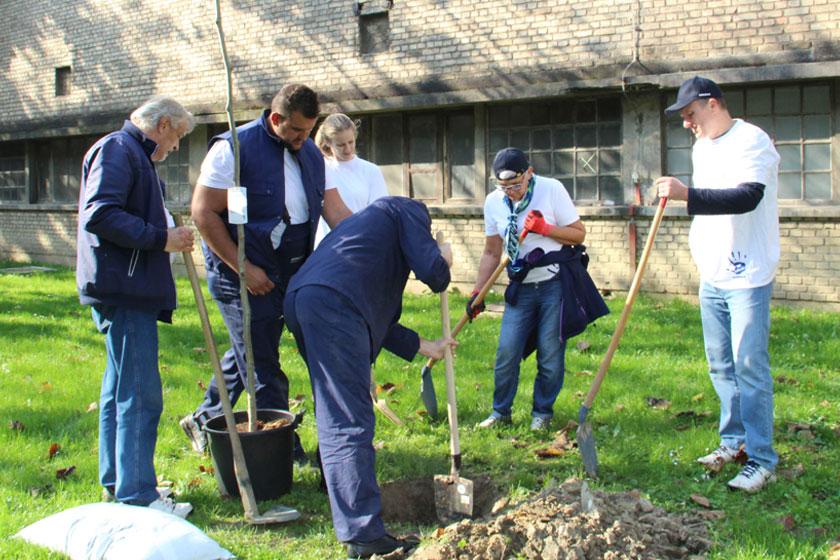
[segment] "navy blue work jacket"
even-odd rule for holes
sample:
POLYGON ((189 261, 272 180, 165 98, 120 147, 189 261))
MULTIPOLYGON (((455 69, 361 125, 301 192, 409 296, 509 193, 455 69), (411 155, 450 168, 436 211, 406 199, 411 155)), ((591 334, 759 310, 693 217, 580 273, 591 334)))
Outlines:
MULTIPOLYGON (((266 109, 261 117, 236 128, 240 147, 240 183, 247 189, 248 211, 248 223, 244 225, 245 235, 245 253, 249 261, 263 269, 273 282, 279 283, 284 276, 280 268, 284 265, 275 252, 270 239, 272 230, 284 219, 288 225, 288 216, 285 204, 285 142, 270 131, 266 122, 270 110, 266 109)), ((300 165, 302 182, 309 208, 309 252, 311 252, 318 223, 321 216, 325 192, 325 171, 323 155, 311 139, 307 139, 295 154, 300 165)), ((208 248, 204 246, 205 257, 213 261, 214 268, 220 272, 224 278, 238 285, 238 275, 208 248)), ((229 224, 226 210, 222 216, 233 241, 237 242, 238 238, 236 225, 229 224)), ((210 145, 219 140, 233 142, 230 130, 211 139, 210 145)))
POLYGON ((81 303, 85 305, 103 304, 161 311, 160 320, 171 322, 171 311, 176 308, 176 292, 168 253, 164 252, 168 231, 164 202, 164 184, 159 178, 150 158, 158 144, 144 136, 141 129, 126 120, 121 130, 109 134, 97 141, 86 154, 83 163, 78 218, 77 264, 76 277, 81 303))
POLYGON ((449 285, 450 273, 448 266, 431 234, 431 219, 427 209, 421 202, 407 198, 390 196, 378 199, 359 212, 345 219, 325 237, 303 266, 290 280, 288 293, 309 285, 319 285, 331 288, 344 295, 355 307, 369 326, 373 361, 383 347, 407 360, 413 359, 419 347, 419 337, 415 332, 398 324, 401 313, 403 292, 410 272, 437 294, 449 285))

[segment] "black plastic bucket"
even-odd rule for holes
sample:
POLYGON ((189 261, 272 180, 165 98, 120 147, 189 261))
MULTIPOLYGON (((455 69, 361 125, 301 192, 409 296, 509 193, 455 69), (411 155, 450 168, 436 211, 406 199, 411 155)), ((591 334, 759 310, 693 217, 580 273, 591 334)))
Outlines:
MULTIPOLYGON (((290 423, 277 428, 253 432, 239 433, 248 472, 256 500, 261 501, 274 499, 290 492, 293 478, 294 435, 299 419, 289 411, 274 409, 259 409, 257 413, 257 420, 268 423, 285 418, 290 423)), ((209 445, 220 493, 224 495, 239 496, 239 489, 235 472, 231 444, 224 415, 219 415, 209 420, 204 427, 209 439, 209 445)), ((239 411, 233 414, 236 424, 248 421, 248 411, 239 411)))

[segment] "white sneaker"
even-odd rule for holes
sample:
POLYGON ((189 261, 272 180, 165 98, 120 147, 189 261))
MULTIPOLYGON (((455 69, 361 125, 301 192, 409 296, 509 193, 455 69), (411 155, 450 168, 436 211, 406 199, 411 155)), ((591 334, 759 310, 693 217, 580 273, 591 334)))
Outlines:
POLYGON ((477 428, 481 428, 498 427, 502 425, 512 425, 512 420, 511 416, 507 416, 497 417, 492 415, 476 425, 477 428))
POLYGON ((722 445, 707 455, 697 459, 696 462, 718 471, 725 465, 734 461, 741 449, 734 449, 722 445))
POLYGON ((161 497, 148 505, 149 508, 166 512, 177 516, 181 518, 186 518, 188 514, 192 512, 193 508, 191 504, 186 502, 178 503, 170 498, 165 497, 161 497))
POLYGON ((742 490, 748 492, 753 492, 758 490, 767 484, 775 482, 777 479, 774 473, 763 467, 754 461, 748 460, 744 465, 742 471, 733 479, 727 483, 728 488, 732 490, 742 490))

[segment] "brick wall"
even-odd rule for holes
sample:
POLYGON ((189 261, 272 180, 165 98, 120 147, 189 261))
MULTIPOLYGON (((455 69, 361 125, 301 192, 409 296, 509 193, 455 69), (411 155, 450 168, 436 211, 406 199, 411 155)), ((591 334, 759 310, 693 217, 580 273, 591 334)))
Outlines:
MULTIPOLYGON (((614 86, 634 54, 638 35, 638 52, 649 73, 634 67, 628 75, 637 79, 672 72, 737 65, 762 65, 748 59, 776 53, 789 63, 840 59, 840 9, 826 0, 745 1, 718 0, 696 4, 666 0, 525 1, 497 0, 422 0, 396 3, 390 11, 391 48, 387 52, 359 55, 358 22, 346 0, 253 2, 222 1, 223 22, 235 81, 234 92, 239 107, 262 106, 281 85, 291 80, 306 83, 334 100, 385 98, 414 92, 451 91, 490 86, 562 82, 578 77, 609 79, 614 86)), ((3 3, 4 31, 0 32, 0 59, 5 63, 0 79, 0 127, 52 120, 58 115, 122 114, 153 93, 166 92, 189 106, 219 113, 225 101, 224 73, 218 45, 213 2, 202 0, 111 0, 107 2, 8 0, 3 3), (54 68, 72 66, 71 94, 55 97, 54 68)), ((382 8, 383 0, 367 2, 363 11, 382 8)))
MULTIPOLYGON (((781 218, 781 258, 777 273, 774 297, 778 302, 840 310, 840 218, 793 219, 781 218)), ((72 266, 75 262, 76 212, 70 209, 46 211, 11 210, 0 207, 0 259, 72 266)), ((645 293, 677 295, 691 299, 696 297, 699 277, 688 249, 689 217, 666 214, 657 233, 640 289, 645 293)), ((621 291, 629 290, 633 275, 630 262, 629 218, 625 217, 600 217, 583 215, 583 220, 587 228, 586 244, 590 255, 589 272, 599 289, 621 291)), ((477 265, 484 246, 483 219, 475 216, 440 216, 433 219, 432 231, 443 231, 446 239, 452 243, 455 260, 452 271, 453 286, 463 293, 471 292, 477 273, 477 265)), ((651 215, 635 217, 637 260, 641 255, 650 230, 651 215)), ((193 255, 200 272, 203 268, 200 249, 197 245, 193 255)), ((409 287, 413 291, 422 291, 424 286, 413 280, 409 287)), ((507 283, 504 273, 497 285, 497 291, 507 283)), ((183 273, 183 266, 177 261, 176 272, 183 273)))

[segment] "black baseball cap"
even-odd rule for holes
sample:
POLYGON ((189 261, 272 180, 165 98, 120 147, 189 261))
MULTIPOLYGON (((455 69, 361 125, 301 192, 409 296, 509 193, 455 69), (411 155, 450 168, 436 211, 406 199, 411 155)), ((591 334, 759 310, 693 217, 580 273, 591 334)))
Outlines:
POLYGON ((493 164, 494 174, 497 179, 503 181, 513 179, 521 175, 527 171, 530 166, 528 159, 522 151, 513 147, 509 147, 501 150, 496 154, 493 164))
POLYGON ((718 99, 723 98, 723 92, 714 81, 697 76, 696 77, 686 80, 679 89, 676 102, 670 106, 665 111, 665 115, 671 115, 678 112, 692 102, 699 99, 707 99, 714 98, 718 99))

